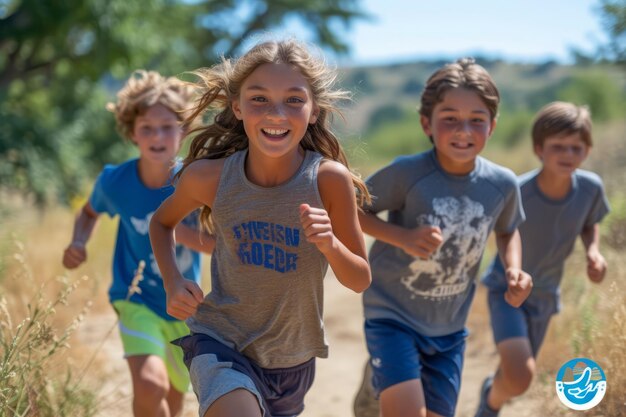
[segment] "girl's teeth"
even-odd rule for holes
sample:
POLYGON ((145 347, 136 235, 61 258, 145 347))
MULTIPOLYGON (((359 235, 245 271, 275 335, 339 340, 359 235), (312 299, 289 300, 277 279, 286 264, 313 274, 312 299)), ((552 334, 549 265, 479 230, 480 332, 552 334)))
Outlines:
POLYGON ((276 135, 274 136, 286 134, 285 133, 289 130, 285 129, 264 129, 265 132, 270 135, 276 135))

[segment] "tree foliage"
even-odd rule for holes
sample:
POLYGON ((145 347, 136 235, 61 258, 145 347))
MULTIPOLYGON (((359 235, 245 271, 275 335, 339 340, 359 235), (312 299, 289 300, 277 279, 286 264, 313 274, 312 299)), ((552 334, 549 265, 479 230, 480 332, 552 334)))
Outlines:
POLYGON ((214 63, 220 55, 230 56, 240 53, 254 35, 290 24, 309 35, 304 39, 343 54, 349 49, 339 34, 355 19, 365 17, 358 11, 359 0, 266 0, 262 1, 210 0, 76 0, 72 1, 0 0, 0 186, 30 192, 40 203, 54 197, 66 200, 80 191, 85 179, 91 179, 104 162, 117 162, 129 155, 129 149, 114 132, 113 117, 104 111, 104 106, 131 71, 138 68, 155 69, 166 75, 177 74, 214 63))
POLYGON ((573 75, 557 92, 557 99, 571 102, 581 105, 586 105, 590 108, 594 122, 602 122, 620 118, 626 110, 624 103, 625 101, 624 88, 618 84, 605 73, 598 70, 589 70, 584 73, 573 75))
POLYGON ((604 28, 609 38, 609 43, 601 53, 606 57, 622 65, 626 66, 626 0, 601 0, 600 9, 600 14, 604 28))

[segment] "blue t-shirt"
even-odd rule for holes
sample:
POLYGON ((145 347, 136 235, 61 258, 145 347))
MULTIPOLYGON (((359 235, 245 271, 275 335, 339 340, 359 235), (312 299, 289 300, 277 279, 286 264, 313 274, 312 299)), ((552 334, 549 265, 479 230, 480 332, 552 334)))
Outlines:
MULTIPOLYGON (((160 316, 168 320, 176 320, 166 313, 166 296, 162 278, 153 253, 148 233, 150 220, 154 212, 166 198, 173 194, 174 188, 171 184, 156 189, 148 188, 142 183, 138 173, 138 159, 134 159, 117 166, 107 165, 99 175, 89 201, 96 213, 105 213, 112 217, 118 215, 120 219, 113 261, 113 281, 109 291, 110 302, 126 299, 134 276, 141 260, 145 262, 142 280, 139 284, 140 293, 133 294, 129 300, 133 302, 145 305, 160 316)), ((177 263, 183 276, 196 282, 200 282, 200 254, 181 245, 176 245, 177 263)), ((190 215, 183 221, 190 226, 196 228, 198 224, 197 215, 190 215)), ((173 172, 181 168, 179 163, 173 172)))
POLYGON ((450 175, 441 168, 433 149, 420 154, 401 157, 369 178, 367 183, 373 197, 373 202, 369 210, 375 213, 389 210, 389 222, 408 229, 424 225, 440 226, 443 236, 443 244, 427 259, 414 258, 398 247, 376 240, 371 249, 369 255, 373 279, 372 285, 365 291, 363 299, 366 319, 390 319, 398 321, 426 336, 441 336, 451 334, 464 328, 475 287, 475 280, 488 237, 492 230, 501 233, 513 233, 524 216, 515 175, 512 171, 480 157, 476 158, 474 170, 465 176, 450 175))
MULTIPOLYGON (((557 200, 551 199, 542 193, 537 183, 538 169, 519 176, 522 201, 527 220, 519 227, 522 243, 523 269, 533 277, 533 292, 557 293, 561 280, 565 260, 572 251, 576 240, 584 228, 599 223, 609 211, 609 206, 600 177, 594 173, 577 169, 572 176, 572 188, 564 198, 557 200)), ((483 283, 491 289, 505 290, 507 286, 503 266, 500 259, 496 257, 482 278, 483 283)))

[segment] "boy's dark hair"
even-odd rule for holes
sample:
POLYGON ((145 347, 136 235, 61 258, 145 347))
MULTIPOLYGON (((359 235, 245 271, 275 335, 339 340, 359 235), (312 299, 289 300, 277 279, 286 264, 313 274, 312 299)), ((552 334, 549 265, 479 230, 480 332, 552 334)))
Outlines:
POLYGON ((558 137, 572 134, 579 133, 582 141, 590 148, 593 144, 591 131, 592 129, 592 124, 590 112, 587 106, 578 106, 572 103, 556 101, 548 104, 540 109, 535 118, 532 129, 532 136, 533 146, 537 146, 542 147, 546 139, 554 136, 558 137))
POLYGON ((453 63, 446 64, 433 73, 428 79, 421 96, 421 104, 419 109, 419 113, 430 120, 433 110, 437 103, 441 102, 448 90, 456 88, 464 88, 475 92, 485 104, 489 111, 492 121, 497 117, 500 98, 499 92, 490 74, 481 66, 475 63, 474 58, 462 58, 453 63))

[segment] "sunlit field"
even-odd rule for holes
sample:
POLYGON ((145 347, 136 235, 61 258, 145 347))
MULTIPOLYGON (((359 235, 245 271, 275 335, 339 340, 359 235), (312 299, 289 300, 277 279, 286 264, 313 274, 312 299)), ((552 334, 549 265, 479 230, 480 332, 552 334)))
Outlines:
MULTIPOLYGON (((14 195, 3 195, 0 217, 0 416, 114 416, 130 414, 130 379, 121 356, 121 345, 117 337, 116 318, 108 304, 106 294, 110 278, 110 267, 116 222, 102 218, 88 246, 89 261, 75 272, 64 271, 61 264, 62 251, 69 241, 76 207, 70 208, 55 206, 40 210, 32 208, 32 203, 14 195)), ((607 376, 608 390, 604 401, 584 415, 605 417, 622 415, 626 401, 626 261, 626 196, 623 186, 626 180, 626 152, 622 138, 626 125, 623 121, 597 126, 595 147, 585 167, 602 174, 612 206, 612 212, 602 225, 602 251, 609 262, 609 272, 603 284, 593 285, 585 276, 585 259, 579 244, 568 264, 563 283, 563 310, 553 321, 539 358, 539 374, 529 392, 519 400, 530 415, 570 416, 572 412, 559 403, 554 390, 555 375, 561 364, 574 357, 588 357, 600 364, 607 376)), ((484 292, 479 290, 468 324, 472 333, 468 342, 467 370, 473 366, 472 352, 484 351, 495 352, 491 341, 484 292)), ((519 172, 538 166, 526 143, 513 148, 488 148, 484 155, 519 172)), ((357 387, 347 386, 335 390, 349 402, 357 387)), ((190 392, 185 415, 196 415, 195 400, 190 392)), ((482 377, 494 370, 497 359, 494 354, 492 363, 481 365, 482 377)), ((344 416, 329 409, 323 414, 303 414, 311 416, 344 416)), ((459 407, 459 417, 472 416, 468 408, 459 407)), ((330 331, 342 325, 340 321, 330 320, 328 326, 330 331)), ((359 171, 370 172, 379 167, 358 165, 359 171)), ((468 395, 477 395, 477 387, 467 385, 468 395)), ((503 412, 504 417, 519 415, 503 412)), ((360 362, 352 368, 361 370, 360 362)), ((481 381, 468 381, 472 385, 481 381)))

